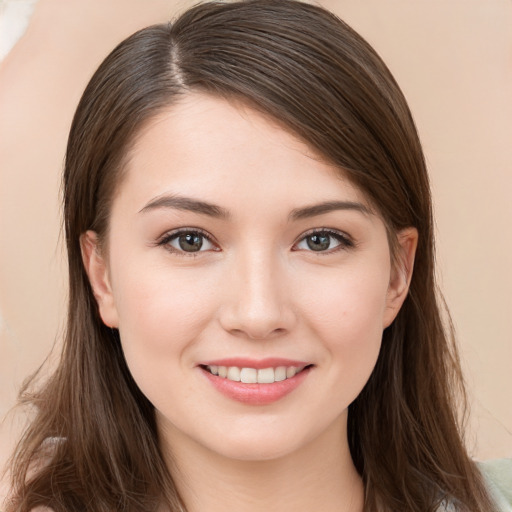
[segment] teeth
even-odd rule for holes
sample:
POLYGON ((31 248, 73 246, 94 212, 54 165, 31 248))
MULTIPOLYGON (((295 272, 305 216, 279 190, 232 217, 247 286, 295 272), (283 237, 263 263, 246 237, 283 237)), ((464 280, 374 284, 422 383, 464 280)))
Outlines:
POLYGON ((227 377, 229 380, 236 381, 240 381, 241 379, 241 370, 237 367, 229 367, 227 371, 227 377))
POLYGON ((286 367, 280 366, 282 367, 277 367, 274 371, 275 377, 274 375, 274 379, 276 382, 285 380, 286 378, 286 367))
POLYGON ((257 383, 257 376, 258 370, 251 368, 242 368, 240 371, 240 378, 241 382, 246 383, 257 383))
POLYGON ((290 378, 294 376, 297 372, 297 369, 294 367, 287 367, 286 372, 286 378, 290 378))
POLYGON ((257 369, 251 368, 228 367, 224 366, 211 365, 206 367, 212 374, 232 381, 252 384, 256 383, 267 384, 287 380, 285 379, 291 378, 304 369, 304 367, 296 367, 292 366, 286 367, 282 366, 274 368, 257 369))
POLYGON ((258 383, 271 383, 275 382, 274 368, 267 368, 265 369, 259 369, 258 372, 258 377, 257 379, 258 383))

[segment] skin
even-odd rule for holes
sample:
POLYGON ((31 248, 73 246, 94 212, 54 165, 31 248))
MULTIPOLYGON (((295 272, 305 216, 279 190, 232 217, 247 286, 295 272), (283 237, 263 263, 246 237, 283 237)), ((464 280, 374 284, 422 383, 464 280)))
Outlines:
POLYGON ((86 232, 81 239, 84 259, 104 323, 119 329, 126 360, 136 382, 155 407, 164 451, 188 511, 240 510, 359 511, 363 506, 363 486, 351 460, 346 435, 347 409, 368 380, 378 356, 383 329, 393 321, 407 294, 418 233, 412 228, 398 233, 400 268, 393 268, 385 225, 363 195, 336 169, 324 162, 310 148, 270 120, 243 105, 194 92, 144 126, 130 152, 127 169, 112 205, 109 240, 101 253, 95 232, 86 232), (282 399, 267 405, 245 404, 222 395, 208 380, 198 365, 205 361, 234 356, 251 358, 280 357, 309 362, 314 365, 301 385, 282 399), (157 199, 168 195, 193 198, 217 205, 228 215, 224 218, 168 206, 146 207, 157 199), (183 252, 176 237, 159 243, 179 228, 201 229, 208 236, 199 252, 183 252), (336 200, 360 205, 290 220, 291 214, 298 209, 336 200), (312 230, 323 230, 328 248, 314 252, 307 243, 312 230), (326 229, 337 233, 339 238, 325 236, 326 229))

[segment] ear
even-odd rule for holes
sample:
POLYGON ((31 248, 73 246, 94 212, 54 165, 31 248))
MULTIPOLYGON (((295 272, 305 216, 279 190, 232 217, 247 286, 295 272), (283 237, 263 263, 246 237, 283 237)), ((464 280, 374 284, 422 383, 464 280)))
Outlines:
POLYGON ((93 231, 87 231, 81 235, 80 241, 83 263, 91 285, 96 302, 97 300, 100 315, 105 325, 117 328, 119 324, 118 317, 108 271, 108 266, 106 261, 100 250, 97 233, 93 231))
POLYGON ((418 232, 416 228, 411 227, 401 230, 397 235, 397 252, 391 273, 390 280, 386 300, 386 309, 384 316, 383 328, 388 327, 393 321, 397 315, 408 293, 413 271, 415 257, 418 240, 418 232))

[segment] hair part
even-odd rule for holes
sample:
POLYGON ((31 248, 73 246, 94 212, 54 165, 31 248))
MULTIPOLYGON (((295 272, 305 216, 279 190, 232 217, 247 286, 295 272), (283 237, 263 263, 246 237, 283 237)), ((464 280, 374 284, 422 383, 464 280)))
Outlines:
POLYGON ((369 44, 333 14, 315 6, 290 0, 250 0, 231 3, 205 3, 188 10, 172 24, 147 27, 125 40, 105 59, 90 81, 77 108, 69 136, 64 173, 64 218, 69 266, 69 311, 61 363, 44 386, 28 394, 29 384, 22 389, 23 403, 36 406, 37 414, 19 444, 13 463, 13 496, 7 512, 24 512, 42 504, 56 511, 152 511, 162 499, 175 511, 185 510, 160 450, 154 408, 134 383, 123 356, 118 333, 103 324, 81 258, 80 235, 93 229, 103 241, 107 239, 111 204, 122 179, 129 151, 143 125, 191 91, 243 102, 277 122, 306 143, 363 191, 387 224, 391 247, 399 230, 414 226, 419 232, 417 255, 409 295, 393 324, 384 331, 381 352, 369 382, 349 408, 348 439, 353 460, 366 485, 365 511, 433 512, 442 502, 451 503, 456 511, 485 512, 491 507, 477 468, 466 453, 458 420, 456 395, 464 397, 461 369, 450 325, 443 326, 435 281, 433 225, 429 184, 422 149, 407 102, 388 69, 369 44))

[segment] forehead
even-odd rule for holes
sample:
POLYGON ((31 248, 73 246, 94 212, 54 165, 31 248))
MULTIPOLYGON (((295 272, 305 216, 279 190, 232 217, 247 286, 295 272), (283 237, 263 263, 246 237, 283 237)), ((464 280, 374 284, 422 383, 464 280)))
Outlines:
POLYGON ((317 194, 321 200, 340 199, 340 195, 369 205, 363 193, 351 183, 341 170, 326 162, 311 148, 277 123, 244 104, 208 95, 195 93, 186 95, 177 103, 162 111, 143 126, 131 146, 120 191, 127 190, 142 201, 149 196, 175 192, 190 195, 205 194, 210 200, 214 195, 244 207, 244 202, 260 194, 261 203, 293 201, 310 202, 317 194))

